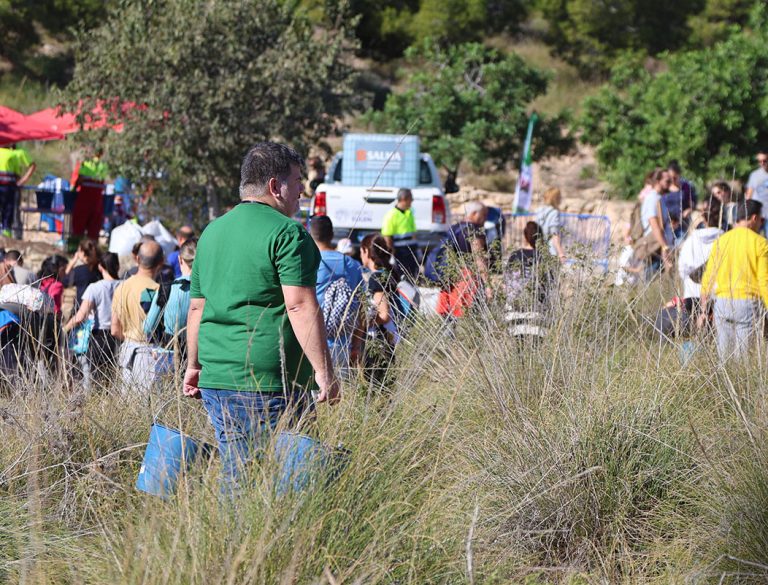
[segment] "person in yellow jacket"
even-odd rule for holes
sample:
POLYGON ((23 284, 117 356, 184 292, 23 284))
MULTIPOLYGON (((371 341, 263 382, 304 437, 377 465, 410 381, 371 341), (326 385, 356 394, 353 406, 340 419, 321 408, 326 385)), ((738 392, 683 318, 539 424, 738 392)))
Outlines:
POLYGON ((416 238, 416 228, 415 219, 412 211, 413 195, 409 189, 400 189, 397 194, 397 204, 384 215, 381 233, 385 238, 390 249, 394 254, 395 259, 401 271, 406 275, 415 278, 419 272, 419 263, 417 257, 418 244, 416 238))
POLYGON ((18 188, 29 180, 36 168, 29 155, 24 149, 16 148, 14 144, 0 149, 0 229, 5 237, 11 237, 11 230, 14 225, 18 188))
POLYGON ((762 229, 762 204, 756 200, 747 200, 737 206, 735 227, 715 241, 702 278, 701 303, 704 308, 708 297, 714 296, 714 312, 718 353, 721 360, 742 356, 746 352, 768 305, 768 240, 757 233, 762 229))
POLYGON ((80 163, 73 174, 71 182, 77 193, 72 214, 72 228, 73 236, 79 238, 86 234, 90 239, 97 241, 104 222, 104 215, 103 198, 105 191, 105 182, 108 175, 107 165, 101 159, 101 153, 97 152, 96 156, 80 163))

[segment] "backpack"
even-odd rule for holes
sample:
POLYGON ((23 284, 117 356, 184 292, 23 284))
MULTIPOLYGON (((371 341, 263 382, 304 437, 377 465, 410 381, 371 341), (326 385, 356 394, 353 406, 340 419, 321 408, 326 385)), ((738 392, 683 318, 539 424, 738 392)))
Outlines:
MULTIPOLYGON (((340 276, 331 282, 325 291, 322 309, 327 338, 331 340, 347 338, 353 334, 358 318, 358 302, 352 289, 344 276, 340 276)), ((333 275, 333 270, 327 265, 333 275)))
POLYGON ((417 287, 407 281, 404 280, 398 283, 394 300, 395 308, 394 306, 395 319, 400 329, 403 321, 411 315, 416 313, 420 305, 420 293, 417 287))

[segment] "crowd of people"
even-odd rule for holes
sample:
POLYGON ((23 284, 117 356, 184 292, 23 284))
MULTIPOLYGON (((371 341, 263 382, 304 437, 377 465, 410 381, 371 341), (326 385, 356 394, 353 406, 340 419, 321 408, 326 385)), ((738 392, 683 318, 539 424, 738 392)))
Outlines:
POLYGON ((720 360, 743 356, 752 347, 755 335, 762 332, 765 312, 768 302, 768 245, 765 220, 768 215, 768 148, 757 153, 758 168, 751 173, 743 191, 738 184, 718 179, 710 184, 708 196, 699 201, 694 185, 682 177, 679 166, 674 160, 665 168, 656 168, 647 175, 627 235, 628 246, 621 259, 621 268, 618 282, 647 281, 660 272, 672 272, 676 266, 680 293, 668 303, 657 320, 657 328, 666 333, 672 332, 693 335, 714 327, 720 360))
MULTIPOLYGON (((188 396, 202 399, 219 442, 225 489, 238 490, 244 464, 256 457, 265 429, 273 428, 285 413, 293 425, 302 425, 318 404, 338 401, 342 377, 365 379, 369 391, 387 393, 397 344, 408 338, 410 318, 418 307, 419 285, 427 283, 427 267, 435 273, 440 294, 437 310, 449 324, 473 311, 475 306, 487 299, 503 298, 512 306, 516 302, 542 310, 554 281, 550 276, 559 261, 546 250, 550 243, 557 252, 559 222, 552 216, 544 229, 532 220, 525 228, 526 244, 494 267, 484 229, 488 209, 480 202, 467 202, 463 219, 455 224, 432 252, 419 250, 414 235, 411 192, 405 188, 397 195, 397 203, 385 219, 382 232, 366 234, 357 246, 343 238, 336 242, 332 220, 324 215, 311 217, 306 227, 294 219, 304 187, 302 180, 304 161, 292 148, 267 141, 253 146, 247 154, 241 168, 240 203, 207 226, 200 238, 190 280, 190 300, 186 333, 187 359, 183 390, 188 396)), ((552 192, 551 205, 558 206, 560 192, 552 192)))
POLYGON ((82 238, 71 260, 59 253, 45 258, 37 272, 28 269, 22 252, 15 250, 3 250, 0 274, 0 320, 3 324, 4 362, 6 373, 12 373, 23 367, 30 357, 19 351, 25 336, 35 337, 37 332, 28 328, 29 320, 41 324, 40 343, 48 357, 64 355, 71 358, 86 387, 91 387, 95 379, 105 381, 114 379, 114 368, 118 367, 127 386, 147 391, 160 372, 159 364, 167 362, 174 351, 183 360, 187 311, 189 306, 189 283, 197 243, 191 227, 185 225, 177 233, 178 250, 166 258, 161 247, 152 236, 144 236, 134 247, 134 266, 121 272, 120 260, 116 254, 101 250, 94 240, 82 238), (65 303, 65 288, 73 288, 71 303, 65 303))

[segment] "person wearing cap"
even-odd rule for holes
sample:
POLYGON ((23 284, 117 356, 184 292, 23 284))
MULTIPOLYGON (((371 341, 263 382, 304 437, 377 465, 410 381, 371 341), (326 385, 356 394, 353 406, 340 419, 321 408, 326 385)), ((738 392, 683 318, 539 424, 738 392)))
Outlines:
POLYGON ((11 230, 14 224, 16 205, 19 187, 28 181, 36 169, 36 165, 25 150, 18 148, 14 144, 6 148, 0 148, 0 229, 5 237, 11 237, 11 230))
POLYGON ((417 257, 418 244, 416 240, 416 228, 415 219, 412 211, 413 195, 410 189, 400 189, 397 194, 397 204, 384 215, 381 233, 385 238, 389 247, 394 253, 395 260, 404 274, 414 278, 419 274, 419 263, 417 257))
POLYGON ((74 171, 71 182, 77 194, 72 215, 72 228, 73 236, 80 237, 87 235, 90 239, 97 241, 104 222, 104 212, 103 199, 105 191, 105 183, 108 173, 107 165, 101 159, 101 154, 99 150, 95 156, 80 163, 74 171))

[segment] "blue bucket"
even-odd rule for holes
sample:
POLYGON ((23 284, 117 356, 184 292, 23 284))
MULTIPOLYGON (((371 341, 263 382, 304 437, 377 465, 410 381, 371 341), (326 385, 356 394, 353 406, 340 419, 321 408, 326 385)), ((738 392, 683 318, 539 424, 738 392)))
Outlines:
POLYGON ((335 478, 342 471, 349 459, 349 451, 342 448, 334 448, 308 436, 299 433, 283 431, 277 437, 275 445, 275 454, 278 465, 278 471, 276 479, 276 491, 279 496, 283 495, 290 491, 300 492, 307 488, 317 477, 326 474, 329 481, 335 478))
POLYGON ((172 350, 159 348, 153 351, 156 359, 155 366, 155 375, 160 376, 171 374, 174 372, 174 351, 172 350))
POLYGON ((209 454, 212 448, 204 443, 200 445, 195 441, 177 430, 166 427, 155 422, 151 427, 150 435, 136 484, 136 489, 158 497, 166 498, 174 494, 180 474, 191 466, 198 454, 209 454))
POLYGON ((687 340, 682 343, 679 349, 679 355, 681 364, 683 367, 687 366, 695 354, 698 348, 697 344, 693 341, 687 340))

